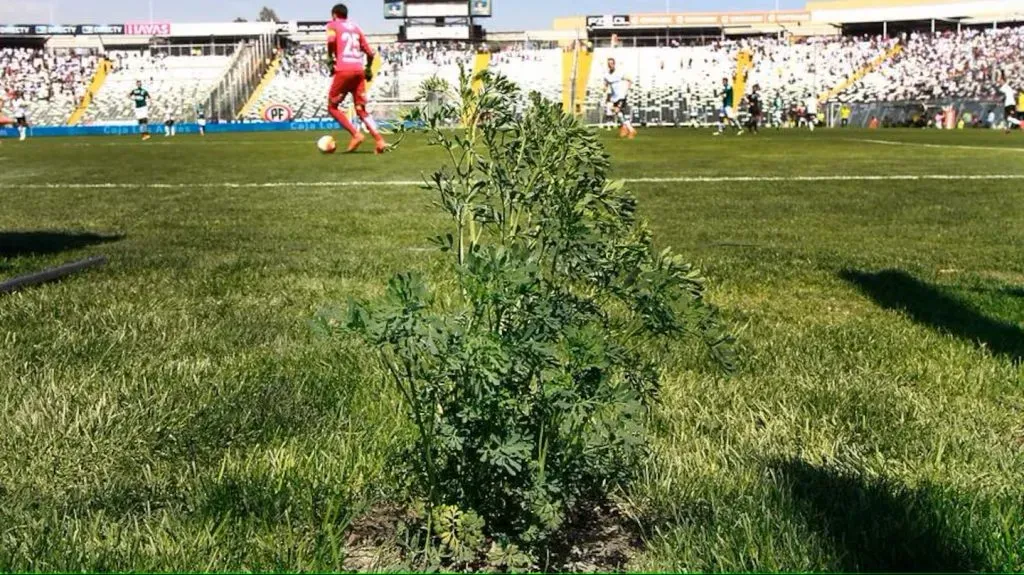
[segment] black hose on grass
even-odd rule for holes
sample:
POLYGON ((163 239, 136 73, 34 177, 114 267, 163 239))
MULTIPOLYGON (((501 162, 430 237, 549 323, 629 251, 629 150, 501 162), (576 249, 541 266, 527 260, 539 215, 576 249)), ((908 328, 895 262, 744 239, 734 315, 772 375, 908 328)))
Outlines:
POLYGON ((88 269, 105 265, 107 261, 106 256, 95 256, 89 258, 69 263, 34 273, 10 279, 0 283, 0 295, 12 293, 28 287, 59 280, 70 275, 84 271, 88 269))

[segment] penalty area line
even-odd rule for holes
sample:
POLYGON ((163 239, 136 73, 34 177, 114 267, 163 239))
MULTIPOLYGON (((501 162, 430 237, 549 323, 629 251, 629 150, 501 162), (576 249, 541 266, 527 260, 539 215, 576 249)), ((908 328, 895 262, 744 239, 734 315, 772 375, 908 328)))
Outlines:
POLYGON ((1003 147, 991 145, 975 145, 953 144, 933 144, 922 142, 906 142, 895 140, 874 140, 855 138, 851 138, 846 141, 870 143, 884 145, 907 145, 917 147, 930 147, 942 149, 970 149, 976 151, 1011 151, 1016 153, 1020 153, 1024 152, 1024 147, 1003 147))
MULTIPOLYGON (((925 174, 843 175, 769 176, 689 176, 625 178, 620 180, 628 183, 757 183, 891 181, 981 181, 1024 180, 1023 174, 925 174)), ((315 188, 388 187, 411 187, 424 185, 424 181, 408 180, 383 180, 378 181, 252 182, 143 183, 23 183, 7 183, 11 188, 56 190, 63 189, 168 189, 213 188, 234 189, 315 188)))

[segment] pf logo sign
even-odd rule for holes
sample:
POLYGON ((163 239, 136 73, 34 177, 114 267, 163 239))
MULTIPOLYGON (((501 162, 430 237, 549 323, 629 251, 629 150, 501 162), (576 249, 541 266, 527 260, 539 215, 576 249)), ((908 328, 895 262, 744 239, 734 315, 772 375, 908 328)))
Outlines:
POLYGON ((271 104, 264 108, 263 113, 263 120, 270 122, 286 122, 293 119, 293 112, 291 108, 282 104, 271 104))
POLYGON ((632 24, 630 15, 597 15, 587 17, 586 22, 587 27, 591 29, 597 28, 628 27, 632 24))

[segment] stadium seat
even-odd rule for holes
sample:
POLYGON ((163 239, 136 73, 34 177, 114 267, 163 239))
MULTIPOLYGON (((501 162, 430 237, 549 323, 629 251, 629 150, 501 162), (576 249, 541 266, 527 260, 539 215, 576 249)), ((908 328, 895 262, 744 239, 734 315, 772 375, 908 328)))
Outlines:
POLYGON ((536 91, 546 98, 556 101, 561 101, 562 83, 562 52, 559 48, 552 49, 514 49, 496 53, 492 56, 490 65, 491 69, 507 77, 517 83, 525 94, 536 91))
POLYGON ((123 122, 136 120, 129 94, 139 80, 151 95, 150 118, 152 122, 162 121, 169 107, 178 120, 193 119, 195 105, 206 102, 211 90, 224 74, 230 61, 230 56, 154 56, 142 51, 114 51, 107 56, 115 64, 105 83, 93 100, 85 116, 85 123, 123 122))
MULTIPOLYGON (((98 62, 98 57, 94 54, 64 50, 47 52, 39 49, 15 48, 2 48, 0 52, 0 100, 7 100, 5 108, 11 106, 14 96, 22 95, 29 122, 36 125, 63 125, 84 96, 98 62)), ((4 109, 0 115, 13 115, 13 109, 4 109)))

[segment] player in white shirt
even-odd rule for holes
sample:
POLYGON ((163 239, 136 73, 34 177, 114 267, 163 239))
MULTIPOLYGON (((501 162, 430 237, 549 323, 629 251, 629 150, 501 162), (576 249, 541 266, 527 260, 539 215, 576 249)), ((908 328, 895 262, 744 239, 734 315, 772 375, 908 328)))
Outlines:
POLYGON ((175 117, 173 109, 168 108, 165 113, 164 129, 165 137, 174 137, 176 134, 176 124, 175 117))
POLYGON ((14 116, 18 131, 20 141, 26 141, 28 125, 27 116, 26 105, 23 94, 17 97, 13 102, 14 116))
POLYGON ((637 132, 630 119, 630 112, 628 104, 628 93, 632 85, 632 81, 616 68, 616 60, 610 57, 607 62, 608 70, 604 78, 606 97, 606 101, 612 105, 615 111, 616 118, 620 126, 620 137, 636 138, 637 132))
POLYGON ((817 122, 818 110, 818 100, 816 96, 812 95, 807 97, 805 104, 805 111, 806 121, 810 131, 814 131, 817 122))
POLYGON ((603 113, 602 126, 605 130, 609 131, 613 128, 615 123, 617 120, 616 116, 617 116, 614 105, 610 102, 605 102, 602 112, 603 113))
POLYGON ((1004 132, 1009 133, 1012 125, 1016 125, 1019 129, 1021 126, 1021 122, 1016 116, 1017 91, 1009 85, 1005 78, 1005 73, 1003 76, 1003 82, 999 89, 1000 94, 1004 97, 1004 110, 1006 126, 1004 132))

